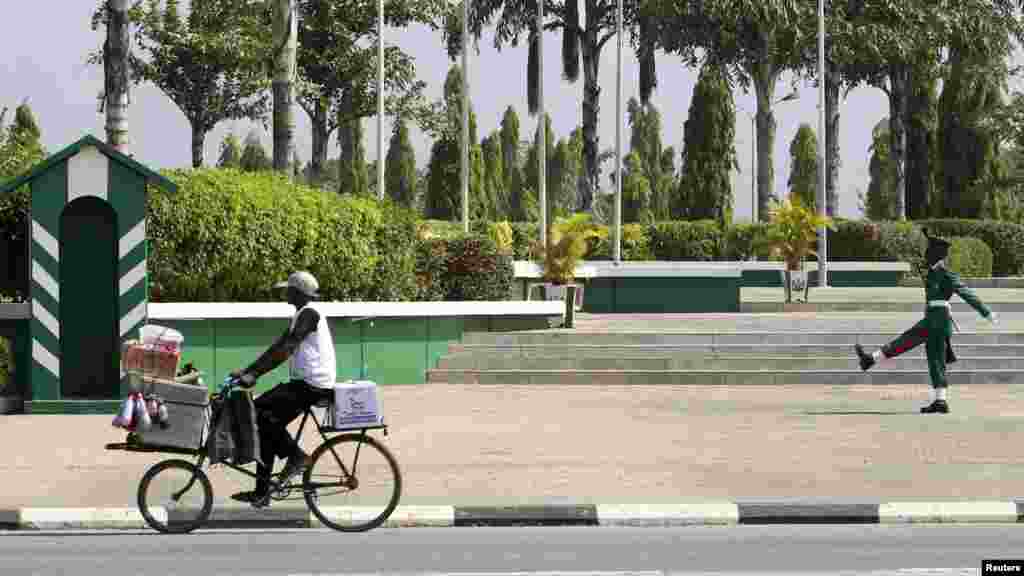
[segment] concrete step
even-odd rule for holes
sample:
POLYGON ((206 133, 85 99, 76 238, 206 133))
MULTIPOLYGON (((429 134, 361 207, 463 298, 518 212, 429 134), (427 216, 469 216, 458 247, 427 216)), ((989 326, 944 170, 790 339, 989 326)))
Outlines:
MULTIPOLYGON (((451 343, 448 350, 448 356, 471 354, 482 357, 553 357, 560 358, 591 357, 602 358, 637 357, 660 358, 667 357, 752 356, 819 357, 836 357, 849 358, 853 353, 853 343, 833 344, 769 344, 678 345, 620 344, 616 345, 564 344, 544 345, 540 344, 512 345, 470 345, 451 343)), ((958 338, 954 338, 954 348, 958 357, 1024 357, 1024 344, 984 345, 962 344, 958 338)), ((904 354, 901 358, 924 357, 924 345, 904 354)), ((877 347, 873 344, 864 348, 870 353, 877 347)))
MULTIPOLYGON (((462 342, 465 346, 477 345, 508 346, 541 345, 547 346, 586 345, 618 346, 623 345, 666 346, 778 345, 852 345, 859 342, 864 345, 881 345, 897 337, 901 333, 853 332, 727 332, 712 333, 622 332, 537 331, 513 333, 474 332, 464 334, 462 342)), ((959 332, 954 334, 955 345, 1024 345, 1024 332, 959 332)))
MULTIPOLYGON (((760 385, 930 385, 928 371, 888 369, 863 372, 856 370, 799 370, 775 371, 747 370, 714 371, 623 370, 443 370, 433 369, 427 371, 427 383, 499 385, 760 385)), ((1024 384, 1024 370, 961 370, 949 369, 947 380, 951 386, 975 384, 1024 384)))
MULTIPOLYGON (((611 357, 505 356, 465 353, 441 357, 436 368, 444 370, 557 370, 692 371, 736 371, 859 370, 857 359, 851 352, 846 357, 826 356, 819 357, 807 356, 792 357, 780 356, 702 356, 698 355, 611 357)), ((961 357, 953 366, 960 370, 1024 370, 1024 357, 961 357)), ((901 357, 888 362, 893 369, 927 371, 927 361, 921 354, 914 357, 901 357)))

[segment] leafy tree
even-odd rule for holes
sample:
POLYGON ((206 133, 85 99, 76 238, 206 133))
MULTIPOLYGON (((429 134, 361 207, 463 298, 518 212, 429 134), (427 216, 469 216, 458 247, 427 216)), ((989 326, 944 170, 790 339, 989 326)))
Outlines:
POLYGON ((5 128, 4 121, 8 111, 6 107, 0 112, 0 182, 18 176, 46 157, 46 150, 41 143, 41 133, 29 106, 26 101, 16 108, 14 121, 5 128))
POLYGON ((806 68, 808 30, 802 23, 814 13, 814 4, 792 0, 648 0, 644 15, 649 19, 655 44, 668 52, 677 54, 692 66, 703 60, 723 69, 722 74, 737 81, 744 89, 753 84, 757 101, 757 130, 758 214, 766 219, 770 200, 774 198, 774 168, 773 155, 776 127, 773 111, 776 86, 783 72, 806 68))
POLYGON ((503 220, 508 218, 507 206, 508 202, 504 187, 505 181, 503 166, 503 157, 501 145, 501 135, 500 131, 494 131, 483 140, 481 144, 484 168, 484 185, 488 197, 494 200, 492 220, 503 220))
POLYGON ((220 154, 217 165, 222 168, 240 168, 242 153, 242 147, 236 135, 232 132, 226 136, 220 147, 220 154))
POLYGON ((735 134, 735 109, 728 80, 721 69, 713 65, 707 65, 702 68, 691 100, 688 117, 684 124, 684 140, 682 174, 677 195, 672 205, 673 218, 712 219, 724 224, 731 222, 732 198, 731 171, 736 167, 735 134))
POLYGON ((890 150, 895 171, 897 216, 903 218, 910 214, 921 214, 927 210, 905 206, 904 197, 921 201, 920 190, 911 197, 907 175, 907 124, 912 115, 910 108, 915 72, 920 76, 917 83, 923 86, 927 84, 928 76, 941 63, 946 51, 951 62, 957 58, 957 53, 968 54, 971 61, 998 59, 999 54, 1005 55, 1008 43, 1024 41, 1024 28, 1018 14, 1020 3, 1014 0, 908 0, 901 2, 890 2, 883 0, 855 0, 856 9, 845 24, 838 21, 830 32, 835 46, 850 49, 847 71, 852 85, 861 81, 884 90, 888 96, 890 109, 890 150))
POLYGON ((867 194, 860 197, 862 211, 867 219, 875 221, 882 221, 895 219, 897 214, 895 166, 888 148, 890 143, 889 121, 886 117, 873 128, 872 135, 872 143, 869 149, 870 154, 869 171, 870 179, 867 194))
POLYGON ((240 166, 241 170, 249 172, 256 172, 268 170, 272 169, 272 162, 271 158, 264 147, 259 134, 253 129, 246 137, 244 148, 240 161, 240 166))
MULTIPOLYGON (((554 223, 552 214, 559 192, 553 189, 553 184, 559 180, 558 166, 554 166, 554 156, 556 149, 555 135, 552 126, 550 115, 545 114, 544 118, 545 124, 545 143, 544 148, 546 167, 545 193, 547 204, 546 210, 547 223, 554 223)), ((525 185, 528 189, 533 203, 538 203, 538 208, 540 202, 538 185, 540 176, 539 156, 540 150, 540 131, 538 122, 538 129, 534 131, 534 138, 527 152, 527 158, 524 170, 524 177, 525 185)), ((533 218, 539 219, 540 215, 539 210, 533 218)))
MULTIPOLYGON (((297 101, 312 121, 313 152, 310 171, 314 179, 319 179, 327 158, 327 146, 332 133, 349 120, 377 115, 377 4, 372 2, 354 2, 350 0, 297 0, 300 17, 298 32, 300 48, 297 63, 300 78, 297 101), (342 101, 346 96, 349 109, 341 110, 342 101)), ((429 108, 421 100, 425 83, 417 80, 413 58, 396 46, 386 46, 384 57, 385 114, 415 120, 425 129, 430 120, 429 108)), ((387 26, 405 27, 412 23, 423 23, 435 30, 442 16, 448 9, 441 0, 404 0, 385 3, 384 19, 387 26)))
POLYGON ((369 175, 367 168, 364 141, 363 122, 361 118, 348 119, 339 129, 339 138, 341 153, 339 160, 339 192, 343 194, 351 194, 364 197, 369 191, 369 175))
MULTIPOLYGON (((262 119, 267 111, 266 78, 262 64, 266 46, 263 21, 256 6, 247 0, 191 0, 188 15, 182 19, 179 12, 179 0, 165 0, 163 7, 157 0, 137 1, 129 11, 129 20, 137 27, 136 42, 143 56, 129 55, 132 78, 136 82, 151 81, 178 106, 192 127, 192 167, 203 166, 205 137, 220 121, 231 119, 262 119)), ((94 31, 106 18, 107 2, 103 0, 98 10, 94 13, 92 26, 94 31)), ((89 57, 91 63, 102 64, 105 56, 100 50, 89 57)))
POLYGON ((991 51, 983 51, 966 43, 955 35, 950 51, 948 74, 943 83, 940 107, 939 143, 941 192, 936 207, 938 215, 945 217, 978 218, 995 216, 995 197, 1002 182, 1006 177, 1005 167, 1001 158, 999 133, 986 120, 996 115, 1003 105, 1002 95, 1009 73, 1005 62, 1010 53, 1009 38, 1003 38, 1002 44, 995 40, 988 46, 991 51))
MULTIPOLYGON (((582 68, 584 84, 582 112, 585 176, 578 204, 580 211, 590 211, 594 196, 599 187, 600 176, 598 124, 600 95, 599 76, 601 52, 609 40, 615 37, 617 3, 612 0, 544 0, 544 31, 560 30, 562 35, 562 75, 568 82, 577 82, 582 68)), ((484 27, 496 20, 494 44, 499 50, 506 45, 517 46, 525 33, 530 47, 527 64, 527 92, 530 115, 536 114, 539 108, 537 30, 537 0, 479 0, 470 4, 468 29, 478 42, 484 27)), ((623 0, 623 31, 632 31, 641 63, 641 83, 645 101, 655 85, 653 51, 643 49, 644 43, 640 33, 639 8, 642 0, 623 0)), ((454 55, 462 49, 460 35, 456 32, 461 26, 461 16, 452 16, 447 27, 449 52, 454 55)))
POLYGON ((818 167, 817 150, 818 142, 815 132, 808 123, 802 123, 792 141, 789 149, 790 153, 791 170, 788 182, 790 196, 798 197, 802 205, 816 212, 816 194, 818 187, 818 167))
POLYGON ((395 123, 390 141, 385 166, 385 176, 388 196, 403 206, 412 207, 415 199, 417 180, 415 160, 415 152, 409 139, 409 133, 407 124, 402 118, 395 123))
POLYGON ((444 87, 444 101, 438 105, 443 121, 435 132, 435 140, 431 154, 425 211, 427 218, 443 220, 461 220, 462 214, 461 159, 461 130, 462 106, 469 105, 469 135, 470 149, 469 184, 470 216, 474 219, 486 218, 493 206, 482 189, 483 177, 483 162, 479 145, 475 144, 477 127, 476 116, 462 91, 462 72, 460 67, 454 65, 447 75, 444 87))
POLYGON ((674 192, 674 159, 669 160, 669 171, 665 172, 664 153, 661 137, 661 115, 651 102, 642 105, 636 98, 630 98, 627 104, 628 120, 631 128, 630 143, 630 151, 636 155, 651 190, 649 210, 651 218, 658 220, 668 220, 671 216, 670 206, 674 192))
POLYGON ((107 142, 116 149, 126 153, 128 141, 126 120, 128 101, 130 38, 128 11, 128 0, 108 0, 105 22, 107 37, 103 47, 104 81, 104 90, 102 96, 103 108, 106 112, 106 122, 107 142))
POLYGON ((627 223, 642 222, 646 223, 654 220, 652 189, 651 184, 647 176, 642 159, 636 151, 632 151, 623 158, 623 165, 624 177, 622 185, 622 222, 627 223))
POLYGON ((527 221, 522 198, 523 188, 521 163, 519 156, 520 139, 519 118, 514 108, 510 105, 504 113, 501 123, 501 139, 502 165, 504 177, 505 204, 503 210, 513 221, 527 221))
POLYGON ((273 105, 273 168, 290 176, 292 171, 289 167, 294 155, 294 114, 292 106, 295 92, 297 33, 298 15, 296 11, 295 0, 272 0, 272 28, 273 50, 271 54, 273 77, 272 85, 273 105))

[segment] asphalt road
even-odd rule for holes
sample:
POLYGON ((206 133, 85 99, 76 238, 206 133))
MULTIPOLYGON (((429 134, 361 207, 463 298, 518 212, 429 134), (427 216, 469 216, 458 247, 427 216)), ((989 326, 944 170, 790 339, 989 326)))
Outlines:
POLYGON ((572 576, 598 573, 606 576, 688 574, 785 574, 914 575, 979 574, 982 559, 1024 558, 1024 526, 902 526, 864 525, 860 526, 749 526, 673 528, 451 528, 381 529, 360 535, 308 530, 246 532, 234 531, 204 531, 184 536, 167 536, 143 532, 97 533, 0 533, 0 574, 152 575, 285 575, 446 574, 503 576, 526 573, 566 574, 572 576))

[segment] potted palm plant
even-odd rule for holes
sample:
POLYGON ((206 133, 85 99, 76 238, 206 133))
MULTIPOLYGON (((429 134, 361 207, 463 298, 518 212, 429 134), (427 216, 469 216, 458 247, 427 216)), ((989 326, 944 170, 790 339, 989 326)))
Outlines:
POLYGON ((582 307, 582 287, 574 281, 576 268, 588 252, 588 240, 592 238, 601 238, 602 232, 591 224, 590 214, 579 213, 567 218, 560 218, 554 225, 550 227, 543 247, 537 240, 533 244, 533 252, 540 255, 540 264, 546 299, 565 298, 567 312, 566 327, 572 326, 574 312, 582 307))
POLYGON ((791 304, 794 289, 804 291, 804 302, 808 300, 809 286, 803 265, 808 256, 819 256, 814 249, 818 229, 823 226, 831 230, 836 230, 835 223, 828 217, 820 216, 801 202, 798 197, 792 196, 781 203, 773 201, 770 210, 770 223, 763 231, 757 244, 767 248, 772 256, 781 258, 785 265, 784 275, 785 303, 791 304))

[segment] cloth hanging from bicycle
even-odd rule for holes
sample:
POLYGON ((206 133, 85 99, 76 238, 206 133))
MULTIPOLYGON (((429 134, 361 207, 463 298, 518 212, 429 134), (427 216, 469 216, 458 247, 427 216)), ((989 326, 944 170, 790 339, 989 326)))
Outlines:
POLYGON ((214 409, 214 420, 207 446, 207 455, 212 464, 227 462, 240 466, 253 462, 262 463, 258 430, 256 409, 250 392, 242 390, 233 390, 226 399, 222 399, 214 409))

